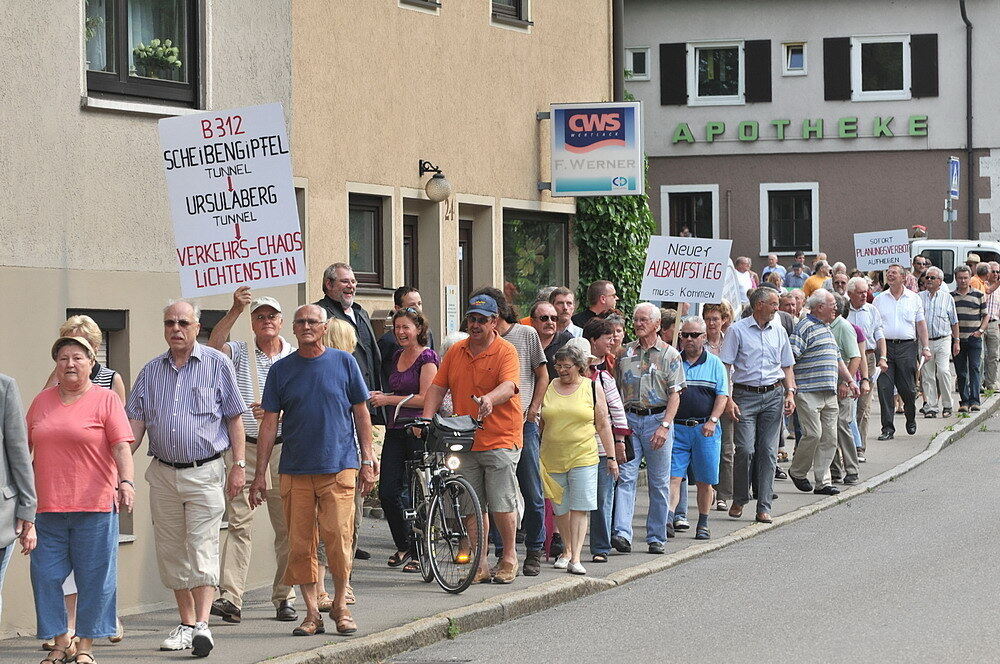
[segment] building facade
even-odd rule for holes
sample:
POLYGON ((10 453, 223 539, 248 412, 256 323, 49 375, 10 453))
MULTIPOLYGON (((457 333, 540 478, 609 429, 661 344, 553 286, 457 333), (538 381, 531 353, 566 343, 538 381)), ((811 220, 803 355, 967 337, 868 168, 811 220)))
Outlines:
POLYGON ((1000 91, 992 74, 999 62, 990 42, 1000 25, 1000 12, 995 3, 969 0, 966 12, 973 26, 972 71, 972 161, 966 147, 966 29, 958 3, 775 0, 748 12, 747 3, 731 1, 627 0, 625 30, 629 91, 644 103, 651 207, 663 234, 679 234, 686 229, 696 236, 734 239, 733 256, 747 255, 757 263, 770 252, 787 262, 795 251, 826 252, 832 260, 851 261, 854 232, 926 226, 931 237, 949 237, 942 216, 948 189, 948 157, 961 158, 961 189, 953 237, 988 237, 1000 230, 991 177, 1000 175, 995 148, 1000 142, 992 111, 1000 91), (970 221, 967 169, 973 167, 972 216, 970 221))
MULTIPOLYGON (((121 373, 128 388, 144 364, 166 349, 160 315, 168 300, 180 296, 172 227, 157 132, 159 118, 279 101, 283 104, 290 134, 299 219, 304 234, 308 283, 266 290, 290 310, 322 296, 322 270, 335 261, 351 261, 362 284, 358 297, 378 321, 391 307, 391 290, 404 283, 418 285, 437 334, 456 325, 468 293, 480 285, 497 285, 530 300, 538 286, 577 280, 572 235, 573 199, 552 199, 537 183, 548 179, 548 125, 535 117, 552 102, 607 101, 612 97, 611 0, 547 3, 536 0, 387 0, 333 5, 317 0, 264 0, 250 4, 219 0, 75 0, 59 11, 39 13, 31 2, 14 0, 0 29, 10 52, 0 69, 10 83, 0 100, 5 126, 0 172, 7 194, 0 212, 0 278, 8 324, 0 371, 16 378, 27 406, 53 370, 48 351, 67 315, 89 313, 105 330, 101 360, 121 373), (456 192, 446 202, 432 203, 422 189, 429 176, 417 173, 420 159, 442 169, 456 192)), ((144 472, 149 462, 145 444, 136 455, 137 505, 134 515, 121 515, 118 610, 125 616, 173 600, 158 581, 144 472)), ((269 584, 273 574, 272 534, 267 518, 256 519, 249 586, 269 584)), ((0 625, 0 636, 34 632, 34 610, 30 601, 7 601, 0 625)), ((31 598, 27 559, 15 555, 7 573, 4 597, 31 598)), ((232 302, 229 295, 202 298, 203 340, 232 302)), ((249 320, 239 321, 232 338, 250 339, 249 320)), ((290 314, 283 334, 291 340, 290 314)))

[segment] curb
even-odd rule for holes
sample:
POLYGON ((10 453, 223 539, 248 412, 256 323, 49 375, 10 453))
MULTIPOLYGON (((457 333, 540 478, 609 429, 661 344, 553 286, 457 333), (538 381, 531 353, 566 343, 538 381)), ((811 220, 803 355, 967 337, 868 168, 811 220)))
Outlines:
POLYGON ((950 429, 937 432, 923 451, 900 464, 840 493, 774 518, 772 525, 753 523, 721 538, 690 546, 680 551, 612 573, 604 578, 575 577, 554 579, 531 587, 507 593, 467 606, 450 610, 397 627, 342 643, 335 643, 314 649, 269 659, 269 664, 360 664, 379 661, 450 638, 457 634, 497 625, 577 599, 626 584, 799 520, 848 501, 891 481, 917 467, 966 434, 973 427, 992 416, 1000 407, 1000 395, 988 398, 980 412, 956 422, 950 429))

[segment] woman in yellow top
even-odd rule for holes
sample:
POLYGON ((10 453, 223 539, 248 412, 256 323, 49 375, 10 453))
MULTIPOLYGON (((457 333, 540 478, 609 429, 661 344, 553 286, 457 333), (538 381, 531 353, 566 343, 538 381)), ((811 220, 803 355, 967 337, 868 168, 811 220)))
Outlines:
POLYGON ((541 443, 540 460, 546 496, 552 500, 554 514, 566 548, 553 565, 574 574, 587 574, 580 559, 591 511, 597 508, 598 455, 594 437, 599 437, 607 456, 608 471, 616 480, 619 474, 605 394, 601 385, 583 377, 589 366, 589 356, 577 347, 568 345, 555 352, 554 361, 558 379, 550 383, 543 399, 541 411, 541 443))

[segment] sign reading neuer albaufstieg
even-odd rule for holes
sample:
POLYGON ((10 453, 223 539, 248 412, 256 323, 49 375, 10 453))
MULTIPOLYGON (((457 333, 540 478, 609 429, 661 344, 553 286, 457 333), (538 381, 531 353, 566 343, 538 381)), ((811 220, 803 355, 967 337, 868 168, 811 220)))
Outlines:
POLYGON ((894 264, 904 267, 911 267, 910 245, 906 228, 897 230, 860 233, 854 233, 855 252, 857 269, 862 271, 879 270, 884 270, 894 264))
POLYGON ((560 196, 642 195, 644 191, 642 140, 639 102, 615 102, 584 104, 551 104, 551 195, 560 196))
POLYGON ((195 297, 230 292, 239 286, 270 287, 304 282, 306 278, 302 238, 295 197, 285 119, 281 103, 271 104, 169 118, 159 120, 159 136, 165 170, 183 297, 195 297))
POLYGON ((665 236, 652 236, 648 247, 640 293, 640 297, 645 300, 663 300, 693 303, 718 303, 722 299, 732 240, 722 240, 665 236))

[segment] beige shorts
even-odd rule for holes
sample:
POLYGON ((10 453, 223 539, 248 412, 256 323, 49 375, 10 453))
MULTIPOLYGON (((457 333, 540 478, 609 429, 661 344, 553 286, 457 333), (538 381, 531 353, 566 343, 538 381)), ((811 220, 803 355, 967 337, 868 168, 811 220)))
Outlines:
MULTIPOLYGON (((461 462, 457 472, 471 484, 479 499, 484 512, 498 513, 515 512, 517 507, 518 484, 516 474, 516 469, 521 453, 520 449, 494 449, 496 450, 474 451, 457 454, 461 462)), ((470 506, 465 506, 463 511, 469 514, 470 506)))

